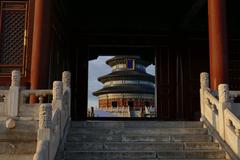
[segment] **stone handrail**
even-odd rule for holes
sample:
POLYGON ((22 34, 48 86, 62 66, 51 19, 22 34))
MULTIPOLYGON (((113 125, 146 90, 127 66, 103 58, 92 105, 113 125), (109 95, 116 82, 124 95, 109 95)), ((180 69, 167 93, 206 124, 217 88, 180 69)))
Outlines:
POLYGON ((53 86, 52 95, 53 93, 53 99, 51 104, 42 103, 40 106, 39 111, 39 125, 37 143, 37 148, 33 159, 36 160, 54 160, 57 152, 58 147, 64 136, 66 126, 67 126, 70 119, 70 107, 71 103, 70 102, 71 98, 70 79, 70 72, 65 71, 64 73, 63 71, 63 77, 62 81, 54 81, 53 86))
POLYGON ((218 106, 219 103, 217 98, 212 95, 208 90, 205 90, 204 93, 206 99, 209 100, 210 103, 214 105, 218 106))
MULTIPOLYGON (((32 95, 38 97, 39 101, 39 103, 43 103, 43 97, 45 97, 51 95, 52 95, 52 90, 47 89, 43 90, 45 89, 38 90, 36 89, 33 89, 29 90, 22 90, 21 92, 21 96, 23 96, 23 99, 27 98, 25 97, 30 97, 32 95)), ((25 101, 25 100, 22 101, 26 102, 25 101)))
POLYGON ((229 91, 231 96, 235 97, 239 97, 240 95, 240 91, 229 91))
POLYGON ((233 102, 235 98, 240 97, 240 91, 229 91, 230 97, 230 98, 233 102))
POLYGON ((43 103, 46 98, 44 97, 47 97, 47 103, 51 102, 52 100, 52 92, 54 92, 50 89, 39 89, 41 90, 36 89, 33 89, 29 90, 20 90, 19 93, 20 94, 18 111, 18 115, 20 118, 25 117, 24 119, 31 119, 38 120, 38 109, 41 103, 43 103), (33 99, 35 100, 31 101, 31 98, 33 99), (32 96, 34 97, 31 97, 32 96), (26 118, 27 117, 29 118, 26 118))
POLYGON ((1 120, 5 120, 10 118, 13 119, 19 119, 24 120, 22 119, 29 120, 38 120, 38 109, 41 103, 43 103, 43 98, 49 95, 52 95, 52 91, 51 89, 45 90, 30 90, 22 89, 20 86, 20 72, 17 70, 13 70, 15 71, 12 71, 11 81, 11 85, 8 90, 0 90, 0 110, 1 120), (33 95, 39 98, 38 106, 36 103, 35 104, 31 104, 27 101, 27 97, 31 97, 29 96, 33 95))
POLYGON ((35 89, 36 90, 23 90, 21 93, 25 96, 35 95, 36 96, 43 96, 52 95, 52 90, 48 89, 47 91, 47 89, 43 90, 39 90, 35 89))
POLYGON ((200 91, 201 114, 201 119, 207 127, 215 132, 217 136, 215 137, 220 143, 225 150, 232 159, 240 159, 240 120, 236 112, 239 106, 235 109, 236 105, 232 100, 231 102, 231 97, 237 97, 240 95, 240 91, 229 91, 229 88, 227 84, 220 84, 218 87, 218 91, 217 95, 212 92, 209 87, 209 74, 205 72, 200 75, 201 88, 200 91))

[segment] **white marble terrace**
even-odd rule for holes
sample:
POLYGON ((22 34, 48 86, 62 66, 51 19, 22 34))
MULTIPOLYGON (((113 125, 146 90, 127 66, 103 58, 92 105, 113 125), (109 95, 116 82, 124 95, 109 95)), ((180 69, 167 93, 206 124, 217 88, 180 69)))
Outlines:
POLYGON ((11 85, 9 90, 0 90, 0 121, 5 121, 6 126, 5 127, 9 129, 14 129, 18 123, 16 121, 24 121, 24 123, 29 123, 33 121, 38 121, 37 146, 36 151, 33 158, 35 160, 54 160, 58 147, 60 143, 63 138, 65 129, 70 121, 71 92, 70 83, 71 75, 69 71, 64 71, 62 75, 62 81, 54 81, 52 89, 44 90, 28 90, 20 88, 20 72, 16 70, 12 71, 11 85), (33 104, 29 103, 29 100, 31 95, 38 97, 39 101, 33 104), (49 103, 44 103, 44 98, 48 100, 49 103))

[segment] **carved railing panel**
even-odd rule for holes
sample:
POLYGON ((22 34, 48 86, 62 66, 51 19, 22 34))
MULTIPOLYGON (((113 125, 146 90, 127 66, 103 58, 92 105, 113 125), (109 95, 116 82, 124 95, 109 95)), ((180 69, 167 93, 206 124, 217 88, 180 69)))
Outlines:
POLYGON ((22 90, 20 94, 21 94, 21 103, 24 104, 29 104, 30 102, 30 96, 34 96, 37 97, 38 101, 34 103, 40 103, 40 104, 44 102, 44 100, 48 99, 46 100, 48 101, 44 103, 48 103, 52 101, 52 90, 22 90))
POLYGON ((204 92, 206 96, 204 102, 205 107, 206 105, 205 110, 205 117, 211 121, 208 122, 210 122, 212 126, 215 126, 213 127, 217 129, 215 130, 219 130, 219 124, 217 123, 219 119, 218 118, 218 107, 217 109, 218 103, 215 97, 211 95, 208 91, 206 91, 204 92))
POLYGON ((239 118, 238 118, 228 109, 226 109, 225 112, 225 140, 231 147, 234 152, 238 155, 240 155, 240 122, 239 118))
POLYGON ((27 117, 30 119, 38 120, 38 109, 41 103, 42 104, 43 102, 47 103, 51 103, 52 101, 52 90, 21 90, 20 92, 20 96, 18 116, 23 117, 27 117), (37 100, 35 103, 30 103, 30 97, 33 96, 37 97, 38 102, 37 100))
POLYGON ((201 87, 200 91, 201 107, 201 119, 211 131, 213 129, 219 136, 220 140, 225 148, 225 150, 229 152, 230 157, 236 157, 232 159, 240 158, 240 116, 240 105, 234 102, 234 98, 239 97, 240 95, 240 91, 229 91, 229 88, 227 84, 220 84, 218 87, 218 92, 216 93, 212 92, 209 87, 209 77, 207 73, 201 73, 201 87), (228 150, 229 146, 231 151, 228 150), (226 147, 224 143, 227 143, 226 147))

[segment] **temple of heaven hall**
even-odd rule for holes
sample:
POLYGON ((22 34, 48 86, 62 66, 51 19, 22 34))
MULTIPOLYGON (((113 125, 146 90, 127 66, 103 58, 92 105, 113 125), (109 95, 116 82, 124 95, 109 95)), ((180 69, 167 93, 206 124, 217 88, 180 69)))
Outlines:
POLYGON ((111 112, 116 114, 122 117, 147 117, 150 111, 155 112, 154 100, 155 84, 154 85, 155 80, 154 76, 146 72, 146 67, 150 66, 150 62, 144 61, 138 56, 116 56, 106 61, 107 65, 111 66, 112 72, 109 74, 99 77, 98 80, 104 85, 103 88, 94 92, 93 95, 97 96, 99 100, 99 109, 111 112))

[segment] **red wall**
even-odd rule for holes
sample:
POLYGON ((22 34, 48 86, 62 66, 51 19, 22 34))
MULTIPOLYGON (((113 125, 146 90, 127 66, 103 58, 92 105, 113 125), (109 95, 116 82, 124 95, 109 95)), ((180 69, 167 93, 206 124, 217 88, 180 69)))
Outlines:
POLYGON ((128 102, 129 101, 133 101, 134 103, 134 107, 136 108, 140 108, 145 106, 144 102, 147 102, 145 101, 149 102, 150 107, 151 106, 154 106, 154 99, 145 99, 129 98, 117 98, 113 99, 103 99, 99 100, 99 108, 105 108, 106 106, 108 107, 112 107, 112 103, 113 101, 117 101, 117 105, 120 107, 127 106, 128 102))

